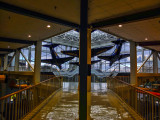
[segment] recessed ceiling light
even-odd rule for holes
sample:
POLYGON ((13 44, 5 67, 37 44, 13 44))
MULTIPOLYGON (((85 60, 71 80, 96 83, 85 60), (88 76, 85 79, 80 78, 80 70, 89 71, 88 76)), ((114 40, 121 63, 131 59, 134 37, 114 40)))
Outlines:
POLYGON ((145 38, 145 40, 148 40, 148 38, 145 38))
POLYGON ((28 35, 29 39, 31 36, 32 35, 28 35))
POLYGON ((122 27, 121 23, 119 26, 118 24, 118 27, 122 27))
POLYGON ((47 24, 47 28, 50 28, 52 26, 48 25, 47 24))

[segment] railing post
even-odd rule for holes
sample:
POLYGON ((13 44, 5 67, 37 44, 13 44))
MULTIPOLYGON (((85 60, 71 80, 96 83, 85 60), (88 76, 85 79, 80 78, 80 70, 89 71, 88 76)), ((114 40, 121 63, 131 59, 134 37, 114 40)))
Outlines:
POLYGON ((17 102, 18 94, 16 94, 15 107, 15 120, 17 119, 17 102))
POLYGON ((153 99, 153 95, 151 99, 152 99, 152 120, 154 120, 154 106, 153 99))
POLYGON ((1 109, 0 107, 1 111, 0 110, 1 113, 1 119, 3 119, 4 106, 4 100, 2 100, 1 103, 1 109))

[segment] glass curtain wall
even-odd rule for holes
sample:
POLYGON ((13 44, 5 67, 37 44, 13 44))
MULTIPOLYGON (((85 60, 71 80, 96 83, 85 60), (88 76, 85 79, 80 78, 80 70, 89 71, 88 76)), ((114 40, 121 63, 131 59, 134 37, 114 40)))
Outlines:
MULTIPOLYGON (((92 65, 92 68, 99 70, 103 72, 114 72, 112 71, 121 72, 130 72, 130 57, 128 57, 124 59, 119 60, 121 61, 117 61, 111 66, 109 66, 110 61, 102 60, 97 63, 92 65)), ((137 68, 139 68, 148 57, 151 53, 153 51, 137 46, 137 68)), ((54 49, 56 53, 57 53, 59 57, 70 57, 67 55, 65 55, 60 52, 63 50, 77 50, 78 48, 74 46, 68 45, 61 45, 61 44, 54 48, 54 49)), ((29 47, 32 49, 29 52, 29 48, 25 48, 21 50, 24 55, 28 58, 34 68, 34 64, 35 46, 33 45, 29 47)), ((140 70, 139 72, 142 73, 153 73, 153 55, 152 55, 140 70)), ((72 44, 75 40, 77 43, 78 39, 78 33, 74 31, 69 31, 69 33, 67 33, 58 38, 65 39, 70 39, 72 44)), ((106 37, 104 31, 102 34, 101 31, 96 31, 94 35, 92 32, 92 38, 95 39, 91 42, 96 45, 96 41, 100 41, 98 36, 99 35, 103 37, 100 37, 100 38, 103 42, 102 46, 106 42, 107 42, 106 37), (104 37, 106 41, 104 42, 103 39, 104 37)), ((31 70, 28 64, 22 55, 20 53, 20 68, 19 66, 21 72, 22 71, 31 70)), ((65 70, 77 68, 76 67, 76 66, 68 64, 70 63, 68 62, 78 62, 79 60, 79 58, 75 57, 75 58, 63 64, 62 65, 62 70, 67 71, 65 70)), ((52 59, 52 57, 49 48, 45 47, 42 46, 42 52, 41 59, 52 59)), ((130 43, 128 42, 126 42, 122 45, 121 54, 130 53, 130 43)), ((41 63, 41 68, 48 69, 48 71, 51 71, 55 69, 60 69, 55 65, 53 65, 45 63, 41 63)), ((114 51, 116 48, 116 46, 113 47, 113 48, 99 55, 111 55, 114 51)), ((42 45, 46 44, 49 42, 53 42, 53 39, 54 37, 47 39, 43 42, 42 41, 42 45)), ((158 70, 160 73, 160 61, 158 58, 158 70)), ((94 57, 92 57, 91 60, 96 60, 100 59, 96 56, 94 57)), ((15 62, 14 64, 15 59, 14 59, 11 65, 13 69, 15 62)), ((59 37, 55 36, 56 39, 59 37)), ((110 38, 112 37, 110 34, 110 38)), ((68 42, 66 41, 65 41, 66 43, 68 42)))

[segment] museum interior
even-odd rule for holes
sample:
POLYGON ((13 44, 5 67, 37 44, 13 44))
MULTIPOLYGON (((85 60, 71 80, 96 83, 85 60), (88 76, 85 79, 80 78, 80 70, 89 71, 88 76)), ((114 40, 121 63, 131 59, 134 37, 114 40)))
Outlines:
POLYGON ((123 0, 125 1, 117 0, 60 0, 38 0, 34 1, 30 0, 0 0, 0 82, 0 120, 17 120, 21 119, 28 120, 160 120, 160 0, 123 0))

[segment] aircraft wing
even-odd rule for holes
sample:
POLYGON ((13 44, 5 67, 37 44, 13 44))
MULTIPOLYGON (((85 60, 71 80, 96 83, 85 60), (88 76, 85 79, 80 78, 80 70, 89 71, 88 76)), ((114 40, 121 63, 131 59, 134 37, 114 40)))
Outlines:
POLYGON ((50 48, 50 47, 54 48, 58 46, 60 44, 49 43, 44 45, 43 46, 43 47, 47 47, 50 48))
POLYGON ((91 49, 91 57, 97 56, 98 55, 111 49, 112 48, 114 47, 112 46, 106 46, 108 47, 104 47, 91 49))
MULTIPOLYGON (((91 57, 97 56, 97 55, 107 51, 107 50, 111 50, 109 49, 113 48, 113 46, 106 46, 108 47, 104 47, 91 49, 91 57)), ((69 51, 61 51, 62 53, 68 55, 76 57, 79 57, 79 50, 71 50, 69 51)))
POLYGON ((112 43, 117 44, 122 44, 126 42, 127 41, 123 40, 118 39, 117 41, 112 41, 112 43))
POLYGON ((52 64, 52 59, 42 59, 41 62, 45 63, 52 64))
POLYGON ((71 62, 68 64, 72 64, 78 66, 79 66, 79 62, 71 62))
POLYGON ((98 56, 98 58, 103 59, 108 61, 112 61, 110 60, 114 57, 110 56, 98 56))
POLYGON ((67 57, 65 58, 57 58, 56 60, 50 59, 42 59, 41 62, 50 64, 55 65, 56 65, 61 69, 62 68, 61 65, 62 64, 74 58, 75 57, 67 57))
POLYGON ((72 56, 77 57, 79 57, 79 50, 70 50, 68 51, 61 51, 61 53, 72 56))
POLYGON ((56 60, 58 64, 62 64, 74 58, 75 57, 66 57, 64 58, 59 58, 56 60))
POLYGON ((102 60, 94 60, 96 61, 91 61, 91 65, 101 61, 102 60))
POLYGON ((122 59, 126 58, 130 56, 130 54, 121 54, 119 60, 122 59))
MULTIPOLYGON (((96 61, 91 61, 91 65, 101 61, 102 60, 94 60, 96 61)), ((68 63, 71 64, 79 66, 79 62, 72 62, 68 63)))

